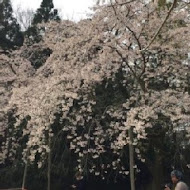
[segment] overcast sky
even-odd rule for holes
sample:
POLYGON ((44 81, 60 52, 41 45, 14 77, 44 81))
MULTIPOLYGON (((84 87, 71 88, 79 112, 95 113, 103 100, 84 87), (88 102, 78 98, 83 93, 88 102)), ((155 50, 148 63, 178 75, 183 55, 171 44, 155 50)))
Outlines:
MULTIPOLYGON (((66 19, 71 19, 78 20, 82 18, 85 18, 86 13, 88 13, 90 12, 89 7, 93 5, 95 1, 96 0, 54 0, 54 6, 59 10, 61 10, 61 16, 66 19)), ((19 5, 23 9, 31 8, 35 10, 40 7, 42 0, 11 0, 13 7, 14 11, 19 5)))

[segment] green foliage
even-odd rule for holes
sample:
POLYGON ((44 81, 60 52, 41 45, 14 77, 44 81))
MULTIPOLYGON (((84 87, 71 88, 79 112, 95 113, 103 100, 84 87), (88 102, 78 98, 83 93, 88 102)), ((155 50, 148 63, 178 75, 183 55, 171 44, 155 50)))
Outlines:
POLYGON ((20 31, 20 27, 16 20, 13 16, 12 14, 13 12, 10 0, 3 0, 0 4, 0 47, 3 49, 13 49, 17 46, 22 46, 24 38, 22 32, 20 31))
POLYGON ((60 17, 58 15, 58 10, 56 9, 54 9, 54 5, 52 0, 43 0, 40 7, 37 11, 35 15, 34 14, 34 18, 32 24, 35 25, 39 23, 46 22, 48 22, 50 20, 54 20, 59 21, 60 19, 60 17))
POLYGON ((48 48, 42 48, 39 46, 40 47, 36 47, 36 49, 32 48, 28 48, 23 51, 22 56, 30 61, 31 65, 36 69, 40 68, 46 61, 50 55, 51 55, 52 51, 51 49, 47 47, 48 48))
POLYGON ((124 87, 123 87, 122 83, 123 77, 123 73, 121 68, 118 72, 117 74, 116 72, 115 80, 113 81, 110 79, 103 81, 101 85, 97 85, 96 90, 95 88, 96 97, 95 97, 97 104, 95 107, 95 113, 101 116, 105 110, 109 107, 115 107, 113 106, 119 107, 123 104, 126 99, 128 99, 129 95, 129 93, 128 88, 124 87))
POLYGON ((159 0, 158 3, 159 6, 165 6, 166 4, 166 0, 159 0))
POLYGON ((32 26, 30 27, 29 27, 25 33, 25 41, 27 45, 31 45, 35 43, 39 43, 42 39, 42 35, 40 35, 40 31, 36 26, 32 26))

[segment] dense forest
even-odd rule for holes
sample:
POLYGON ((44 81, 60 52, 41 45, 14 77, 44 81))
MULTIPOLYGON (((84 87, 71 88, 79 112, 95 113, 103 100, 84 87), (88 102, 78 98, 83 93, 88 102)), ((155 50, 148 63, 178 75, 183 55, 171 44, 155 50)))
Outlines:
POLYGON ((190 2, 186 0, 157 0, 131 0, 97 1, 96 5, 92 8, 94 12, 91 17, 77 22, 61 19, 58 10, 54 8, 53 0, 42 0, 40 7, 34 12, 28 11, 14 15, 10 0, 0 0, 0 189, 7 188, 20 188, 30 190, 64 190, 77 189, 79 185, 83 185, 88 190, 102 189, 119 190, 129 189, 134 190, 159 190, 164 189, 164 184, 170 182, 170 172, 175 169, 180 170, 184 175, 184 181, 190 185, 190 55, 190 2), (29 22, 21 17, 30 18, 29 22))

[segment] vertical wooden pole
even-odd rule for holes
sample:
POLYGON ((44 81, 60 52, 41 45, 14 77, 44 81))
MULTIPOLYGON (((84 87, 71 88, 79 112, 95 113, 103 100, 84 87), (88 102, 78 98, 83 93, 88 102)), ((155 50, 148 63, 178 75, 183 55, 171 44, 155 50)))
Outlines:
POLYGON ((130 178, 131 190, 135 190, 135 182, 134 167, 134 153, 133 138, 133 129, 131 126, 128 132, 129 137, 130 141, 129 146, 129 158, 130 164, 129 162, 130 168, 130 178))

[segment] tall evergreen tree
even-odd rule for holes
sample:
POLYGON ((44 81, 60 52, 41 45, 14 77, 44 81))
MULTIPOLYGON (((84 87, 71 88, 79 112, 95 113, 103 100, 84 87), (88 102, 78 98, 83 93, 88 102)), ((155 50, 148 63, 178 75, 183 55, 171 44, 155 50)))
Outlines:
POLYGON ((2 0, 0 3, 0 47, 3 49, 13 49, 17 46, 21 46, 22 45, 24 40, 22 32, 21 32, 19 24, 18 24, 16 19, 13 16, 13 12, 10 0, 2 0))
POLYGON ((42 37, 40 33, 40 31, 43 31, 43 29, 39 29, 36 25, 43 22, 48 22, 50 20, 60 21, 60 18, 58 14, 58 10, 54 8, 53 0, 42 0, 42 2, 40 6, 40 8, 38 8, 35 14, 32 22, 32 26, 28 28, 28 29, 25 33, 26 38, 26 42, 29 46, 30 45, 34 43, 37 43, 41 41, 42 37))
POLYGON ((33 25, 43 22, 48 22, 50 20, 54 20, 59 21, 60 19, 60 17, 58 15, 58 10, 54 8, 53 0, 43 0, 39 9, 37 9, 37 11, 34 17, 32 25, 33 23, 33 25))

